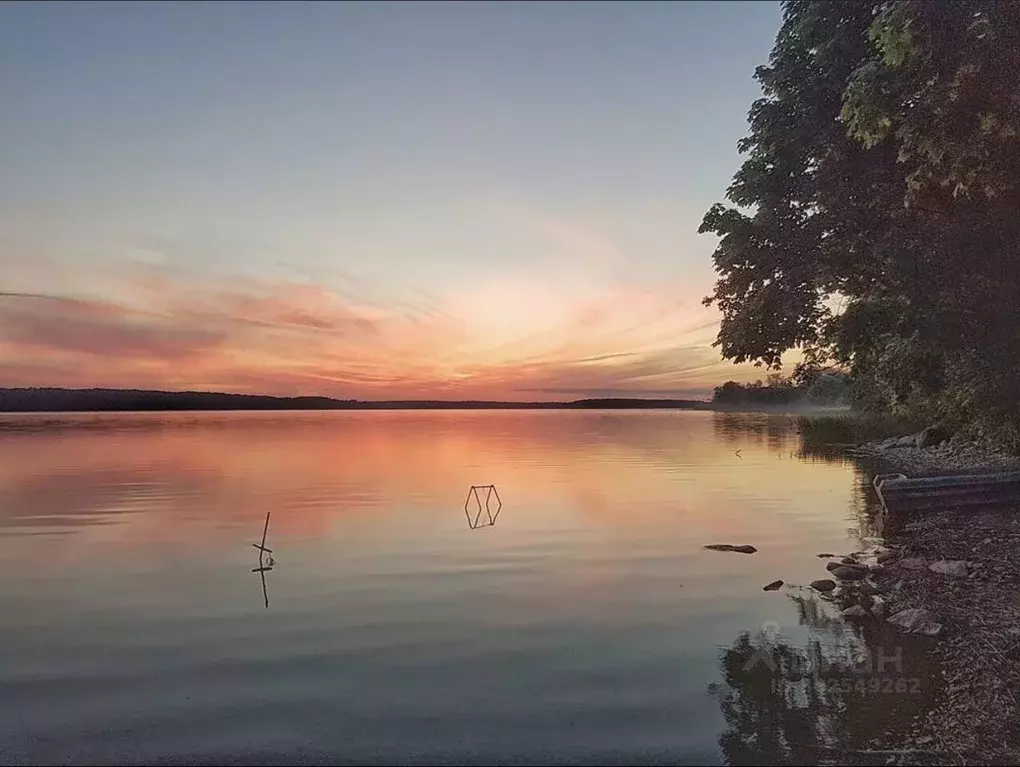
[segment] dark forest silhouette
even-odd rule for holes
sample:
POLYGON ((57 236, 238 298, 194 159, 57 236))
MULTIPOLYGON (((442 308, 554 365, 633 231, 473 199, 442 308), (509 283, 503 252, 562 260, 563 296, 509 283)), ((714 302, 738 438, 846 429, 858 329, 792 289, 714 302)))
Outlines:
POLYGON ((706 409, 709 404, 696 400, 672 399, 599 398, 562 402, 437 401, 431 400, 366 401, 311 396, 293 397, 207 392, 178 392, 119 389, 0 388, 0 412, 188 411, 233 410, 328 410, 361 409, 617 409, 662 408, 706 409))

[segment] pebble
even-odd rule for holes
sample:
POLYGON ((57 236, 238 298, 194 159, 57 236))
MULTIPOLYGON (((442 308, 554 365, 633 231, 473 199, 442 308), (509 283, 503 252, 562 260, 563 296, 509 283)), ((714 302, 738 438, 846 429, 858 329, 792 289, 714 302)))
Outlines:
POLYGON ((968 577, 968 567, 966 561, 954 560, 942 560, 933 563, 929 566, 929 570, 936 573, 952 577, 968 577))
POLYGON ((939 633, 942 627, 931 612, 922 608, 909 608, 896 613, 888 618, 887 622, 902 628, 905 632, 910 633, 924 634, 933 636, 939 633))
POLYGON ((924 559, 913 557, 909 558, 901 559, 898 564, 901 568, 909 570, 921 570, 923 569, 928 565, 924 559))

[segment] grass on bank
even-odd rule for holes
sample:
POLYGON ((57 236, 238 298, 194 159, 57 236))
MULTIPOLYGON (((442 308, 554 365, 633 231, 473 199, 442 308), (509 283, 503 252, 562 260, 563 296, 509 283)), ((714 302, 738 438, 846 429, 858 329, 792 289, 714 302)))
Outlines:
POLYGON ((802 415, 799 419, 798 425, 805 442, 816 444, 856 444, 915 433, 923 429, 924 425, 910 420, 889 415, 860 413, 851 411, 836 415, 802 415))

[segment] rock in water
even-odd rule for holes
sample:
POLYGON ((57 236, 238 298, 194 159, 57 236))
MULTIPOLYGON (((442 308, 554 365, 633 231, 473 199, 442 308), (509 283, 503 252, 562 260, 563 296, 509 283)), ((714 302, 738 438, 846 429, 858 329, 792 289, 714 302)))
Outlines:
POLYGON ((837 579, 851 581, 862 580, 867 574, 867 570, 857 567, 838 566, 830 571, 837 579))
POLYGON ((867 566, 860 563, 845 564, 845 560, 842 562, 830 562, 826 563, 826 569, 830 572, 834 572, 838 569, 854 569, 861 572, 862 576, 868 572, 867 566))
POLYGON ((835 554, 827 553, 821 553, 817 554, 818 559, 819 558, 831 558, 836 556, 835 554))
POLYGON ((719 551, 725 551, 749 554, 754 554, 757 550, 754 546, 748 545, 716 544, 711 544, 709 545, 705 545, 704 548, 719 551))
POLYGON ((932 563, 928 568, 933 572, 952 577, 967 577, 968 573, 968 567, 966 561, 943 560, 932 563))
POLYGON ((763 591, 774 591, 780 589, 784 584, 784 580, 776 580, 763 587, 763 591))
POLYGON ((821 579, 810 582, 810 586, 816 590, 824 593, 834 590, 836 586, 835 582, 829 579, 821 579))
POLYGON ((857 565, 860 563, 855 559, 851 557, 847 556, 842 558, 841 563, 845 565, 849 565, 852 566, 857 565))
POLYGON ((942 627, 937 621, 933 613, 921 608, 910 608, 898 612, 887 618, 887 622, 900 627, 907 633, 923 634, 933 636, 939 633, 942 627))

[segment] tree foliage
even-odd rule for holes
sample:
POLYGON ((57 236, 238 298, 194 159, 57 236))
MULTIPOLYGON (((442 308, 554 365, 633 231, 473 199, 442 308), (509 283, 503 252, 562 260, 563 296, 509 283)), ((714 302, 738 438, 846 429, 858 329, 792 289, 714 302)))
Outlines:
POLYGON ((847 382, 845 374, 813 369, 807 372, 801 369, 801 374, 787 378, 777 373, 770 373, 764 382, 760 380, 747 384, 741 384, 734 381, 728 381, 714 388, 713 404, 726 405, 778 406, 803 404, 835 405, 845 403, 847 392, 847 382))
POLYGON ((699 228, 721 238, 713 257, 720 278, 706 303, 719 306, 723 319, 717 343, 726 358, 778 368, 783 352, 800 347, 814 367, 831 361, 853 372, 855 401, 867 407, 952 422, 1020 445, 1020 84, 1020 3, 988 0, 893 0, 889 2, 787 1, 770 61, 755 72, 764 94, 749 110, 749 134, 738 147, 747 156, 726 194, 731 205, 715 204, 699 228))

